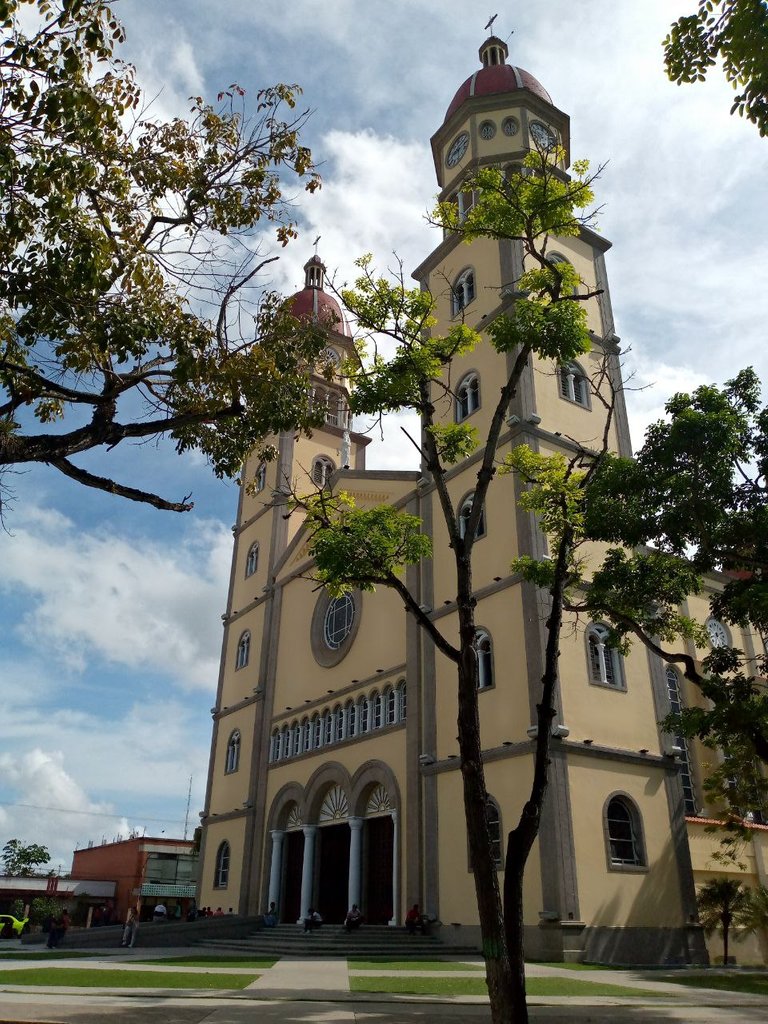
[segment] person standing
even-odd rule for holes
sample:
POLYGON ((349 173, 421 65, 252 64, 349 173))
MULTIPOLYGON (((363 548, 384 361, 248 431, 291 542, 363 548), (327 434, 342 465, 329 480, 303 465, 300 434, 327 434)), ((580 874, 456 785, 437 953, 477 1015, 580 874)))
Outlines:
POLYGON ((134 948, 139 925, 139 919, 135 908, 129 909, 123 931, 121 945, 124 947, 134 948))

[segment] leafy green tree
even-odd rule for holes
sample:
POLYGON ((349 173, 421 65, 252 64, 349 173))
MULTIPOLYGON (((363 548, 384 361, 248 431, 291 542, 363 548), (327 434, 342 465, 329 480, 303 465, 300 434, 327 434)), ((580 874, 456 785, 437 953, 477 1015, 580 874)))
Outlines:
POLYGON ((715 878, 703 885, 697 894, 697 901, 700 921, 706 933, 711 934, 719 928, 722 934, 724 954, 723 962, 726 967, 729 961, 729 938, 730 930, 733 925, 738 925, 747 919, 749 904, 749 895, 740 882, 734 879, 722 878, 715 878))
MULTIPOLYGON (((575 236, 591 218, 583 212, 593 201, 592 179, 584 162, 573 165, 574 178, 565 179, 557 168, 560 152, 530 152, 522 172, 506 177, 494 168, 481 169, 465 187, 475 191, 475 205, 462 221, 453 203, 439 206, 434 221, 468 239, 504 237, 520 242, 530 267, 522 274, 514 301, 487 329, 488 342, 500 355, 511 354, 511 370, 501 382, 487 433, 481 438, 470 424, 446 422, 439 413, 439 399, 449 393, 453 362, 481 343, 479 334, 460 322, 443 334, 435 333, 435 296, 406 286, 401 272, 393 278, 376 275, 369 256, 359 260, 360 276, 352 288, 342 290, 342 299, 364 336, 390 338, 396 349, 391 359, 365 357, 364 338, 357 361, 351 359, 344 369, 351 383, 350 407, 355 414, 377 415, 406 408, 420 413, 423 429, 419 447, 423 473, 432 480, 452 553, 455 572, 457 631, 440 627, 409 588, 404 568, 431 554, 431 540, 422 534, 418 518, 390 507, 358 508, 348 493, 296 496, 295 504, 305 513, 317 578, 334 595, 355 587, 370 590, 381 584, 397 591, 409 613, 455 667, 458 687, 458 734, 466 823, 481 926, 492 1017, 495 1024, 527 1021, 523 951, 523 878, 527 859, 537 835, 545 792, 562 612, 562 591, 575 527, 567 517, 553 513, 548 521, 561 532, 554 546, 551 613, 538 719, 534 776, 527 803, 507 842, 504 892, 500 894, 486 812, 488 802, 479 722, 475 608, 472 568, 476 534, 486 497, 499 470, 525 473, 536 456, 521 449, 501 468, 497 448, 509 406, 531 354, 567 363, 590 348, 584 300, 595 294, 582 287, 573 266, 548 259, 549 236, 575 236), (448 471, 478 449, 482 456, 476 476, 472 509, 462 527, 448 485, 448 471)), ((579 470, 565 462, 542 470, 578 503, 579 470)), ((536 494, 523 496, 533 510, 536 494)))
POLYGON ((18 839, 11 839, 4 846, 2 852, 3 867, 5 875, 26 877, 41 873, 37 869, 47 864, 50 860, 50 855, 47 847, 37 844, 25 844, 18 839))
POLYGON ((670 79, 680 84, 704 80, 710 68, 720 60, 727 79, 737 91, 731 110, 755 123, 762 137, 768 133, 768 7, 763 0, 699 0, 697 13, 679 17, 664 40, 665 66, 670 79))
MULTIPOLYGON (((615 641, 623 645, 636 638, 669 663, 677 664, 710 702, 705 708, 686 708, 676 726, 730 753, 732 764, 720 772, 724 780, 738 774, 748 786, 761 790, 761 773, 732 769, 737 762, 745 766, 756 757, 768 764, 768 692, 764 684, 768 630, 768 506, 766 484, 768 465, 768 411, 760 405, 760 384, 753 370, 744 370, 722 388, 701 386, 692 394, 675 394, 667 404, 668 418, 653 425, 635 459, 621 459, 606 452, 591 482, 587 505, 586 536, 623 547, 611 547, 575 606, 611 620, 615 641), (746 627, 759 637, 758 650, 745 652, 733 644, 712 644, 710 653, 701 661, 692 656, 685 643, 693 640, 700 649, 712 643, 703 623, 693 621, 683 611, 686 596, 703 592, 705 573, 721 573, 722 588, 711 597, 710 614, 734 627, 746 627)), ((734 801, 743 808, 764 802, 757 793, 734 801)))
POLYGON ((72 460, 87 453, 169 435, 179 451, 195 448, 205 454, 218 476, 236 474, 245 455, 273 431, 309 422, 307 366, 319 350, 321 332, 310 327, 298 331, 278 297, 255 290, 269 264, 278 258, 254 240, 252 228, 269 228, 282 246, 296 234, 283 189, 292 178, 312 192, 320 183, 299 133, 307 115, 294 113, 299 87, 277 84, 258 93, 254 119, 245 118, 241 88, 233 86, 219 96, 218 108, 195 97, 189 119, 149 120, 132 70, 114 52, 125 37, 121 26, 104 0, 0 0, 0 251, 0 469, 42 462, 80 483, 169 510, 183 511, 193 507, 98 475, 72 460))
POLYGON ((44 926, 48 920, 57 918, 61 913, 63 904, 57 898, 47 897, 35 897, 31 900, 29 915, 30 923, 37 925, 44 926))

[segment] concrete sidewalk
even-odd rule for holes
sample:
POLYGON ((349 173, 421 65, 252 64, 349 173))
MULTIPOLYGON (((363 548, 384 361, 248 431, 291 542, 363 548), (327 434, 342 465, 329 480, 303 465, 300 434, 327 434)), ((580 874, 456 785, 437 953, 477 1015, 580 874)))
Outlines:
MULTIPOLYGON (((233 967, 187 967, 171 964, 141 965, 155 975, 161 972, 259 973, 260 977, 245 989, 217 991, 198 989, 181 994, 178 989, 144 989, 23 987, 6 982, 0 996, 0 1024, 31 1021, 44 1024, 168 1024, 244 1024, 258 1017, 259 1024, 283 1021, 330 1024, 366 1021, 377 1024, 434 1024, 448 1020, 486 1021, 490 1018, 487 996, 446 997, 350 992, 350 977, 379 976, 407 977, 410 972, 386 970, 386 965, 361 970, 344 959, 304 959, 283 957, 272 968, 249 967, 247 963, 233 967)), ((768 1019, 768 999, 759 996, 684 987, 658 979, 658 972, 602 970, 579 972, 560 967, 531 964, 527 969, 528 978, 555 977, 646 990, 651 998, 614 996, 529 997, 530 1019, 545 1024, 560 1022, 614 1022, 621 1020, 623 1024, 668 1024, 682 1020, 694 1024, 754 1024, 757 1019, 768 1019)), ((0 969, 12 970, 44 965, 54 968, 129 969, 136 961, 195 956, 197 951, 188 949, 116 950, 109 956, 89 950, 86 958, 56 960, 45 956, 43 950, 12 960, 0 960, 0 969)), ((465 970, 412 972, 413 977, 484 977, 468 960, 465 970)))

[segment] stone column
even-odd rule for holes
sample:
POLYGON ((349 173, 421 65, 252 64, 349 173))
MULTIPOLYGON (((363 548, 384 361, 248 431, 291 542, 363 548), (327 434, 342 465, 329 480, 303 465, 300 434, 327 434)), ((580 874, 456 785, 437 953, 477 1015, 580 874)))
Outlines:
POLYGON ((392 917, 389 922, 389 926, 396 926, 398 922, 399 908, 400 899, 399 896, 399 861, 400 857, 399 842, 399 829, 398 812, 394 809, 391 813, 393 825, 393 856, 392 879, 392 898, 393 910, 392 917))
POLYGON ((350 832, 349 867, 348 882, 348 909, 355 903, 359 908, 361 904, 362 856, 362 835, 363 819, 358 817, 350 817, 348 821, 350 832))
POLYGON ((270 832, 272 843, 269 884, 268 905, 273 902, 279 907, 280 900, 282 857, 282 849, 285 833, 280 830, 273 830, 270 832))
POLYGON ((315 838, 317 831, 317 826, 309 825, 303 827, 304 840, 301 895, 301 909, 298 923, 302 923, 304 919, 308 916, 309 908, 312 902, 312 892, 314 873, 315 838))

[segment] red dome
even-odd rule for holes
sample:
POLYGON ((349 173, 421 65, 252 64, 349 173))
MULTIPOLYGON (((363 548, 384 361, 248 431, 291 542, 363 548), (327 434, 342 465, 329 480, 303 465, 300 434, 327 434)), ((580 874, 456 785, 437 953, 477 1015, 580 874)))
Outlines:
POLYGON ((327 322, 334 330, 343 335, 350 336, 349 328, 345 322, 339 305, 335 298, 317 287, 306 287, 291 298, 291 314, 297 318, 314 317, 323 322, 327 322))
POLYGON ((535 77, 523 69, 507 64, 498 64, 492 66, 482 67, 471 76, 460 86, 447 110, 444 121, 448 120, 469 97, 499 94, 525 89, 551 104, 552 100, 548 92, 535 77))

